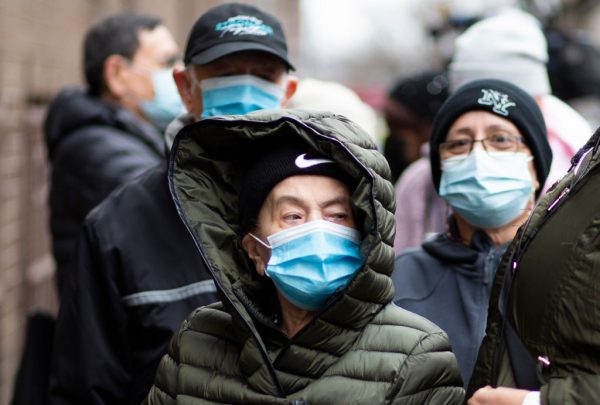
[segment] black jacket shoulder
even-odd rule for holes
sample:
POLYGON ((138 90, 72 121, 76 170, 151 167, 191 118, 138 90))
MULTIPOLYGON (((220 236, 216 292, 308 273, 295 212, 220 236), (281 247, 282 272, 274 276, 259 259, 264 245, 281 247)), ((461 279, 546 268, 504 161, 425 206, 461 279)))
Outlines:
POLYGON ((164 143, 161 134, 149 124, 142 121, 126 110, 93 97, 78 89, 70 88, 61 92, 51 104, 45 122, 45 137, 47 150, 51 165, 51 188, 49 197, 50 211, 50 227, 52 235, 53 251, 57 265, 60 285, 67 267, 74 243, 85 216, 115 188, 135 178, 164 159, 164 143))

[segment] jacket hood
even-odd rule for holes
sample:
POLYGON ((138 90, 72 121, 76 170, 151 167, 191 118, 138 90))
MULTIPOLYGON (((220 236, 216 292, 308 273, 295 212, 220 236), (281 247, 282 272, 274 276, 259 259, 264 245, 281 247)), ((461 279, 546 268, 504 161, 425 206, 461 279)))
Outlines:
POLYGON ((50 104, 44 125, 46 142, 49 155, 51 159, 56 150, 62 142, 74 132, 84 127, 97 126, 107 126, 123 130, 125 132, 133 134, 143 139, 162 152, 165 148, 157 143, 162 137, 152 125, 141 120, 125 109, 101 100, 88 94, 81 88, 72 87, 62 90, 50 104))
MULTIPOLYGON (((170 156, 169 173, 169 184, 179 213, 192 235, 234 321, 236 316, 253 335, 261 325, 272 331, 273 291, 269 281, 257 275, 253 264, 242 249, 239 232, 238 195, 244 175, 253 164, 258 151, 273 145, 302 140, 318 152, 336 161, 343 170, 357 180, 358 185, 352 196, 357 213, 357 223, 363 234, 361 249, 365 262, 345 291, 338 293, 309 325, 293 338, 296 343, 305 340, 306 347, 315 347, 315 336, 323 337, 319 344, 326 345, 329 338, 321 334, 325 324, 353 334, 353 338, 393 298, 394 292, 390 274, 393 269, 394 201, 389 166, 367 133, 344 117, 330 113, 300 110, 279 110, 275 111, 260 111, 242 116, 223 116, 203 120, 182 129, 176 137, 170 156)), ((349 336, 348 347, 355 340, 349 336)))

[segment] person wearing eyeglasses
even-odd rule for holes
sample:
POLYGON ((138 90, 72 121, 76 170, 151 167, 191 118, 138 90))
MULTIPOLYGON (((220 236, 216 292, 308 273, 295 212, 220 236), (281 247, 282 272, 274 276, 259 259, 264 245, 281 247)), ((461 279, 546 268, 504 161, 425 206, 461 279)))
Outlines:
POLYGON ((393 279, 396 291, 394 302, 401 307, 428 318, 448 333, 453 351, 456 355, 464 384, 468 384, 485 330, 489 297, 497 265, 509 242, 514 238, 519 226, 525 222, 548 175, 552 157, 543 116, 534 99, 523 90, 505 81, 488 79, 474 81, 459 88, 448 98, 434 119, 430 141, 430 161, 434 186, 440 196, 452 208, 447 220, 447 230, 428 239, 419 247, 406 250, 396 258, 393 279))

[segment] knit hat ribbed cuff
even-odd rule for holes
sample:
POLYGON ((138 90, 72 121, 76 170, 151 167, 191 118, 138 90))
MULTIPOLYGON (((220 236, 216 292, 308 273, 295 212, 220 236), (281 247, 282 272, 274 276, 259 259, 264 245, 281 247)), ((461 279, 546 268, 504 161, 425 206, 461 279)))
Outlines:
POLYGON ((337 163, 331 159, 318 154, 307 146, 296 145, 281 148, 264 155, 249 171, 243 182, 240 193, 240 214, 241 234, 248 232, 254 225, 261 207, 271 190, 280 182, 291 176, 300 175, 320 175, 334 178, 344 183, 352 192, 356 185, 356 181, 339 167, 337 163))

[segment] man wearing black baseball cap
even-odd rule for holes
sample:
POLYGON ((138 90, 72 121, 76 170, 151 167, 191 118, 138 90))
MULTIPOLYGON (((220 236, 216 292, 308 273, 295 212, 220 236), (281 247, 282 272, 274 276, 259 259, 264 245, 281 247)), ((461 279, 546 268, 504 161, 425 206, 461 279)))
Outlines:
MULTIPOLYGON (((275 17, 249 4, 229 3, 214 7, 202 15, 195 23, 189 35, 184 56, 185 69, 176 69, 173 74, 184 104, 195 120, 223 114, 242 114, 261 109, 275 109, 285 105, 297 89, 297 78, 286 73, 295 68, 289 61, 285 35, 279 22, 275 17)), ((169 146, 173 138, 171 130, 167 136, 169 146)))
POLYGON ((230 54, 242 51, 261 51, 272 54, 280 58, 291 71, 295 69, 288 60, 286 38, 279 21, 273 16, 247 4, 229 3, 211 9, 202 15, 193 26, 188 39, 184 61, 187 64, 203 65, 230 54))
MULTIPOLYGON (((216 289, 188 232, 180 219, 170 193, 167 177, 168 163, 164 162, 111 195, 87 217, 75 252, 69 281, 62 291, 60 311, 55 332, 50 404, 128 404, 141 403, 152 383, 156 368, 172 334, 192 310, 217 300, 216 289)), ((221 114, 241 114, 260 109, 275 109, 283 106, 296 90, 297 79, 287 73, 294 68, 288 59, 286 40, 281 26, 275 17, 247 4, 228 3, 210 9, 199 18, 190 31, 184 56, 185 68, 176 69, 173 75, 183 101, 189 113, 172 122, 165 135, 169 148, 179 129, 200 119, 221 114)))

